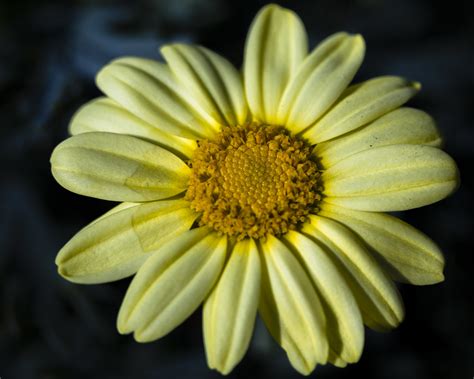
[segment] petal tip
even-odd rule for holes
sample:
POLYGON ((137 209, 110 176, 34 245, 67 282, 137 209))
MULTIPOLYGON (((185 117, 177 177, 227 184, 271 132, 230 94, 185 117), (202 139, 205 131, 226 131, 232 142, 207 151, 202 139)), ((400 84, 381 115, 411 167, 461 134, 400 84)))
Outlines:
POLYGON ((166 62, 168 56, 173 53, 173 49, 174 50, 176 45, 174 44, 165 44, 159 48, 159 51, 161 55, 166 62))
POLYGON ((152 342, 157 339, 150 336, 145 333, 138 331, 140 330, 135 330, 134 334, 133 335, 136 342, 141 343, 147 343, 152 342))
POLYGON ((107 64, 100 69, 97 73, 95 77, 95 82, 98 88, 102 90, 101 86, 106 78, 107 74, 108 76, 111 69, 113 62, 109 62, 111 63, 107 64))
POLYGON ((360 34, 359 33, 351 36, 353 40, 354 45, 358 48, 364 52, 366 47, 366 45, 364 37, 360 34))
POLYGON ((159 48, 159 50, 164 57, 165 53, 166 55, 168 51, 173 50, 180 46, 184 45, 184 44, 176 42, 177 43, 169 43, 164 45, 159 48))
POLYGON ((67 280, 70 280, 70 276, 64 266, 63 266, 59 263, 55 263, 58 265, 57 270, 58 274, 63 278, 67 280))
POLYGON ((60 252, 56 255, 55 261, 55 265, 58 266, 58 271, 60 268, 60 266, 63 262, 64 264, 64 259, 63 255, 60 250, 60 252))
POLYGON ((118 320, 117 323, 116 327, 118 332, 122 335, 126 335, 130 333, 131 331, 127 329, 125 324, 120 320, 118 320))
POLYGON ((124 304, 123 303, 117 315, 116 326, 117 330, 121 335, 125 335, 129 334, 134 331, 134 328, 129 325, 129 318, 130 314, 125 310, 127 308, 124 308, 124 304))
POLYGON ((64 266, 66 265, 59 265, 57 271, 60 276, 64 279, 72 283, 79 284, 91 284, 90 278, 86 276, 82 276, 78 274, 78 271, 74 272, 74 270, 69 270, 64 266))
POLYGON ((445 277, 443 272, 438 272, 440 273, 433 274, 430 281, 428 282, 423 283, 427 285, 432 285, 441 283, 445 281, 445 277))
POLYGON ((268 4, 263 7, 262 8, 260 12, 263 13, 263 12, 267 12, 283 10, 285 8, 283 8, 279 5, 275 3, 271 3, 269 4, 268 4))
POLYGON ((224 363, 224 365, 212 365, 208 364, 209 368, 215 370, 221 374, 221 375, 226 376, 230 374, 234 367, 232 366, 227 365, 227 367, 224 363))

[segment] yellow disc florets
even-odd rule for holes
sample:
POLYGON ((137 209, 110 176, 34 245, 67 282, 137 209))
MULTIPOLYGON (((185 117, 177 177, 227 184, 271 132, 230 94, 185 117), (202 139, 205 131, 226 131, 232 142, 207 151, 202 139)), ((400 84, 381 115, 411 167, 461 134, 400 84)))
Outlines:
POLYGON ((290 135, 284 128, 272 126, 251 124, 243 127, 226 127, 212 140, 200 140, 190 165, 192 170, 186 197, 191 203, 192 209, 202 213, 199 224, 209 226, 219 232, 242 239, 246 237, 257 238, 264 238, 267 234, 280 235, 296 227, 305 221, 309 213, 315 213, 320 197, 318 187, 320 174, 317 165, 311 158, 311 147, 302 140, 290 135))

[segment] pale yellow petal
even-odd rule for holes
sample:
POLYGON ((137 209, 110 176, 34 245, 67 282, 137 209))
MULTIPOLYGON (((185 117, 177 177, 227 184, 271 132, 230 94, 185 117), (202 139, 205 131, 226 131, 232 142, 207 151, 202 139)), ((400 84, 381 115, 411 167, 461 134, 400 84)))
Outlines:
POLYGON ((416 94, 420 87, 419 83, 411 82, 399 77, 390 76, 376 78, 350 87, 343 92, 338 100, 330 110, 304 133, 304 137, 308 139, 311 143, 319 143, 334 138, 351 131, 374 120, 388 112, 399 107, 416 94))
POLYGON ((70 191, 83 195, 107 200, 140 202, 161 199, 181 193, 186 189, 190 169, 182 160, 170 152, 156 145, 134 137, 111 133, 96 132, 80 134, 64 141, 55 148, 51 157, 52 172, 57 182, 70 191))
POLYGON ((424 234, 408 224, 395 217, 381 213, 355 211, 329 204, 323 202, 319 215, 331 218, 344 224, 358 234, 371 249, 375 257, 391 276, 395 280, 418 285, 434 284, 444 280, 443 272, 444 264, 444 258, 438 246, 424 234))
POLYGON ((162 63, 151 60, 131 57, 115 60, 103 68, 98 74, 96 79, 98 87, 108 96, 120 104, 131 113, 163 131, 179 136, 193 139, 212 137, 216 131, 209 123, 198 115, 196 106, 188 101, 188 96, 175 81, 169 67, 162 63))
POLYGON ((176 200, 164 200, 142 204, 133 210, 132 217, 130 221, 144 251, 153 251, 159 249, 166 242, 180 235, 184 232, 190 229, 199 214, 193 211, 190 207, 190 203, 182 199, 176 200))
POLYGON ((348 229, 341 224, 327 218, 319 216, 311 216, 310 221, 304 225, 302 231, 326 246, 327 253, 339 267, 354 294, 363 316, 364 323, 375 330, 383 330, 395 327, 402 321, 404 314, 403 303, 395 285, 355 235, 348 229))
POLYGON ((313 371, 317 363, 327 363, 329 350, 326 332, 326 319, 322 305, 314 288, 304 269, 290 250, 277 238, 270 235, 266 241, 261 243, 262 250, 261 255, 264 266, 262 274, 262 291, 259 309, 262 317, 271 334, 286 352, 293 367, 302 374, 307 375, 313 371))
POLYGON ((74 116, 71 121, 69 129, 71 134, 75 135, 90 132, 106 132, 124 134, 139 137, 150 140, 162 147, 180 156, 187 158, 191 157, 193 152, 197 146, 195 140, 183 138, 171 134, 161 130, 157 125, 153 125, 136 116, 111 99, 103 97, 91 101, 79 109, 74 116))
POLYGON ((365 45, 363 38, 359 35, 351 36, 346 33, 338 33, 329 37, 316 47, 312 53, 308 55, 287 87, 283 95, 278 111, 278 123, 285 126, 294 133, 300 132, 311 125, 329 109, 354 77, 364 57, 365 45))
POLYGON ((285 239, 290 243, 294 254, 299 257, 317 290, 322 303, 325 309, 329 346, 335 356, 340 357, 344 362, 353 363, 360 359, 364 343, 364 330, 362 318, 356 301, 343 276, 329 257, 323 247, 314 241, 300 233, 291 230, 285 235, 285 239))
POLYGON ((246 239, 237 243, 233 249, 228 262, 218 283, 205 303, 203 311, 203 321, 204 339, 208 364, 210 368, 216 369, 223 374, 227 374, 240 362, 248 348, 253 331, 260 293, 261 264, 256 244, 252 239, 246 239))
POLYGON ((259 121, 270 124, 278 125, 277 113, 281 97, 286 87, 307 54, 307 38, 304 26, 298 16, 291 11, 272 4, 263 8, 256 16, 250 28, 245 47, 244 64, 244 81, 246 94, 253 116, 259 121))
POLYGON ((227 238, 219 236, 208 228, 195 228, 166 243, 151 256, 140 269, 130 285, 121 307, 118 318, 117 324, 119 332, 123 334, 133 332, 136 340, 140 342, 149 342, 164 336, 180 324, 196 310, 212 288, 221 273, 226 257, 227 238))
POLYGON ((411 108, 401 108, 386 114, 375 121, 363 127, 338 138, 318 144, 314 149, 314 153, 318 158, 321 168, 325 169, 354 154, 377 147, 392 145, 402 144, 425 145, 439 147, 442 141, 441 137, 434 122, 433 118, 423 111, 411 108))
POLYGON ((243 125, 247 122, 248 111, 241 75, 229 61, 215 53, 203 47, 179 44, 165 46, 161 50, 162 54, 168 63, 177 80, 185 90, 189 92, 209 116, 221 125, 243 125))
POLYGON ((117 205, 91 222, 92 223, 88 225, 92 225, 92 224, 116 213, 126 209, 140 205, 143 203, 123 202, 117 205))
POLYGON ((119 210, 115 208, 110 212, 87 226, 79 232, 61 249, 56 259, 59 273, 69 281, 88 284, 114 281, 134 274, 149 256, 151 251, 167 241, 181 234, 190 228, 197 216, 189 207, 189 202, 182 200, 170 200, 130 206, 124 202, 128 207, 121 205, 119 210))
POLYGON ((452 158, 441 150, 430 146, 414 145, 393 145, 370 149, 353 155, 328 168, 321 176, 323 180, 325 200, 329 203, 338 205, 353 209, 372 211, 391 211, 404 210, 423 206, 439 201, 453 192, 458 187, 458 173, 456 165, 452 158))
POLYGON ((330 363, 339 368, 346 368, 348 363, 343 360, 332 352, 330 352, 329 361, 330 363))

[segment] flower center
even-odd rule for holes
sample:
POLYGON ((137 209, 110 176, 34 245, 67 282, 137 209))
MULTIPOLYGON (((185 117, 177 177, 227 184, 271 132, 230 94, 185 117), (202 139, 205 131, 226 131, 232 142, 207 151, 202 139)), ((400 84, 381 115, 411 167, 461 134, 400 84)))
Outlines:
POLYGON ((266 125, 251 124, 243 127, 225 127, 214 140, 203 140, 198 142, 198 146, 190 163, 192 170, 186 197, 191 203, 191 208, 202 213, 199 225, 207 225, 219 232, 242 239, 247 237, 256 238, 263 238, 268 234, 281 235, 305 222, 309 213, 315 213, 320 196, 318 189, 320 174, 316 163, 311 159, 311 147, 303 140, 290 135, 284 128, 266 125))

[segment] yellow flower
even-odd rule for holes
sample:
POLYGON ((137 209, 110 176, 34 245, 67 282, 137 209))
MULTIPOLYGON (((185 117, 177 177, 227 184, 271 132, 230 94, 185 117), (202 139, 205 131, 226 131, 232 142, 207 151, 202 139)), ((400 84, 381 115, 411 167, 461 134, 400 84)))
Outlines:
POLYGON ((393 216, 379 212, 406 210, 430 204, 449 196, 459 183, 455 162, 439 148, 442 140, 431 117, 421 111, 401 106, 419 90, 419 84, 391 75, 348 86, 363 60, 365 45, 361 35, 332 34, 308 54, 306 33, 300 19, 292 12, 275 5, 264 6, 251 26, 245 49, 243 77, 226 59, 202 47, 176 44, 161 49, 167 64, 139 58, 121 58, 107 65, 97 76, 97 85, 107 96, 92 101, 80 109, 71 121, 71 137, 58 146, 51 157, 53 175, 62 186, 79 194, 122 203, 75 235, 57 255, 58 272, 73 283, 105 283, 135 274, 124 300, 116 323, 121 334, 132 333, 139 342, 153 341, 172 331, 203 303, 203 331, 208 364, 226 375, 235 367, 247 350, 258 311, 275 340, 282 346, 295 369, 306 375, 318 364, 344 365, 358 361, 364 344, 364 324, 378 331, 397 327, 405 312, 394 280, 421 285, 443 281, 443 255, 430 238, 393 216))

